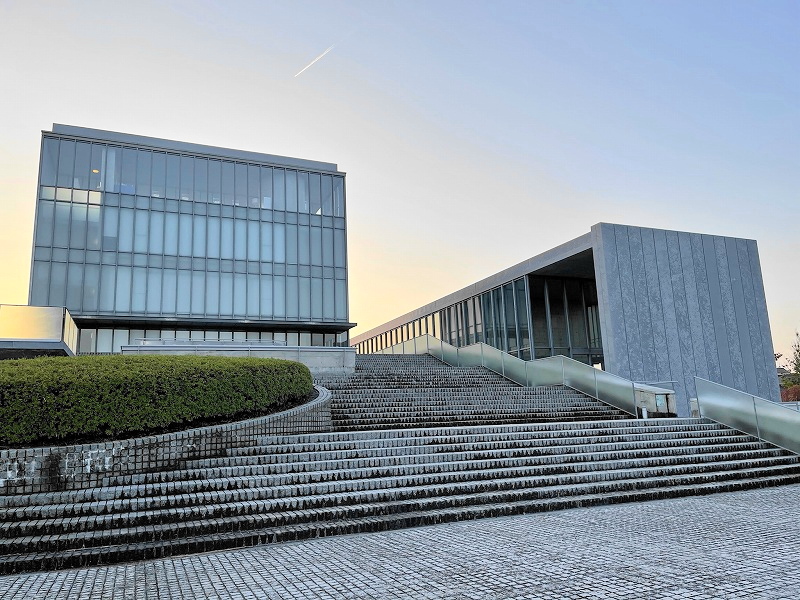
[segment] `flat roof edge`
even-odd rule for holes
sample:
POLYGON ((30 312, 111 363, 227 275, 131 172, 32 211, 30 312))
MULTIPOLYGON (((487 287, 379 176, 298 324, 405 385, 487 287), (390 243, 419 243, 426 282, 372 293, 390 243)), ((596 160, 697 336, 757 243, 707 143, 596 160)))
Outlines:
POLYGON ((115 143, 136 145, 195 154, 211 155, 246 161, 259 162, 311 170, 343 174, 338 169, 338 164, 256 152, 193 143, 118 132, 53 123, 51 131, 42 131, 43 134, 67 135, 77 137, 102 140, 115 143))
POLYGON ((592 249, 592 236, 589 232, 523 261, 441 298, 354 337, 350 341, 351 345, 359 343, 409 322, 476 295, 492 289, 525 275, 543 268, 584 251, 592 249))

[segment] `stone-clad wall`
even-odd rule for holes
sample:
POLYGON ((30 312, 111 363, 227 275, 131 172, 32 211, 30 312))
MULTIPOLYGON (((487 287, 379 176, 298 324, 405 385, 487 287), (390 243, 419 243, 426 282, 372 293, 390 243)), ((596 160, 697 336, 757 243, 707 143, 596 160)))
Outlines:
POLYGON ((0 495, 31 493, 87 488, 109 485, 113 477, 178 468, 184 460, 222 456, 228 447, 254 445, 261 436, 328 431, 332 429, 329 390, 316 386, 319 392, 318 398, 308 403, 283 412, 238 422, 134 439, 59 447, 11 449, 0 450, 0 495))
POLYGON ((773 353, 773 348, 756 241, 743 239, 600 223, 591 228, 606 370, 636 381, 676 381, 679 415, 687 415, 686 398, 695 396, 694 375, 774 401, 780 401, 773 353))

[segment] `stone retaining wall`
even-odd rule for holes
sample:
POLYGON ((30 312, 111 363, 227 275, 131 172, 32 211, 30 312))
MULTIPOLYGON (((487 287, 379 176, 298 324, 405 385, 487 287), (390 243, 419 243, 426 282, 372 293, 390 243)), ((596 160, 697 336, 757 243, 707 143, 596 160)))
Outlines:
POLYGON ((254 445, 261 436, 330 431, 332 427, 330 405, 330 391, 315 385, 319 393, 318 398, 306 404, 279 413, 237 422, 138 438, 60 447, 28 448, 0 450, 0 495, 21 494, 107 486, 111 477, 179 468, 183 461, 220 456, 230 447, 254 445))

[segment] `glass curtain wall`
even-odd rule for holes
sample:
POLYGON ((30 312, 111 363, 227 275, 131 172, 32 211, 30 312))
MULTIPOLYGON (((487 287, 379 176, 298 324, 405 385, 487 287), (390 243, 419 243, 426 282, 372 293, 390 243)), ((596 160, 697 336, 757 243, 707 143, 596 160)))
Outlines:
POLYGON ((348 322, 347 297, 344 178, 338 175, 102 143, 47 136, 43 139, 30 301, 34 305, 64 305, 75 315, 172 316, 293 321, 348 322))
POLYGON ((460 346, 483 342, 526 360, 563 354, 587 364, 602 364, 602 345, 599 324, 596 283, 592 280, 527 276, 520 278, 416 320, 388 332, 360 342, 357 346, 358 351, 364 353, 375 352, 399 342, 427 333, 455 346, 460 346))

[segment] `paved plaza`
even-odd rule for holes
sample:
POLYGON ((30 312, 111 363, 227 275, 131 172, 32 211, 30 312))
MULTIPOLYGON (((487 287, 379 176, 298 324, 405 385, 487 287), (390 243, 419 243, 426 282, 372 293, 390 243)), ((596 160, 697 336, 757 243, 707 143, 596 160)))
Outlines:
POLYGON ((353 535, 115 566, 0 577, 0 596, 3 600, 42 599, 238 599, 283 598, 566 599, 746 599, 795 600, 800 597, 800 484, 776 488, 455 523, 380 533, 353 535))

